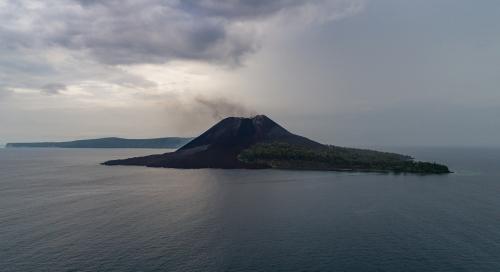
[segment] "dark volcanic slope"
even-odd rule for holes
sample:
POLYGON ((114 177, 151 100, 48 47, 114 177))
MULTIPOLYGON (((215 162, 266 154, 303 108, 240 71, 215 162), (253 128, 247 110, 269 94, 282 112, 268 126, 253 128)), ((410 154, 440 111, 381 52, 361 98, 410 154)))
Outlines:
POLYGON ((401 172, 430 174, 450 173, 446 166, 433 163, 413 161, 411 157, 398 154, 375 151, 324 145, 291 133, 264 115, 260 115, 252 118, 240 118, 232 117, 222 120, 204 133, 176 151, 171 153, 104 162, 108 165, 137 165, 153 167, 190 168, 265 168, 313 170, 370 171, 401 172))
POLYGON ((317 149, 324 148, 324 145, 291 133, 264 115, 259 115, 252 118, 229 117, 221 121, 199 136, 175 152, 120 160, 109 161, 104 163, 106 165, 140 165, 154 167, 191 168, 260 168, 264 165, 244 163, 237 158, 240 153, 245 149, 257 143, 268 142, 282 142, 310 149, 317 149))

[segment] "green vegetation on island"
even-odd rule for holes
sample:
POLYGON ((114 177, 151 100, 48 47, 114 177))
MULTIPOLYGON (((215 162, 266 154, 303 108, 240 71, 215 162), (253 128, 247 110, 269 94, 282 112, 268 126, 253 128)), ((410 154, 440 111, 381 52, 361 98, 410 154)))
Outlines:
POLYGON ((268 168, 302 170, 351 171, 383 172, 433 174, 441 174, 450 173, 447 166, 434 163, 414 161, 412 157, 399 154, 352 148, 348 148, 322 144, 299 135, 295 135, 264 115, 258 115, 250 118, 240 117, 229 117, 222 120, 182 147, 173 152, 155 155, 108 161, 102 164, 109 165, 139 165, 151 167, 160 167, 189 169, 208 168, 235 169, 262 169, 268 168))
POLYGON ((243 162, 264 165, 272 168, 285 169, 335 170, 354 171, 369 171, 418 173, 427 174, 439 174, 450 173, 447 166, 434 163, 414 161, 411 157, 399 154, 361 149, 340 147, 336 146, 326 146, 320 149, 310 149, 286 143, 276 142, 270 143, 260 143, 242 151, 237 158, 243 162))

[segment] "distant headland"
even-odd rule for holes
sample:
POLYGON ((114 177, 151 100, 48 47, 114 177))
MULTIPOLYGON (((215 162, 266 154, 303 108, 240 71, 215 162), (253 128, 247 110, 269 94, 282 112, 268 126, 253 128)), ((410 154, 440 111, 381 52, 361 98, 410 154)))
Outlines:
POLYGON ((180 147, 192 140, 194 138, 172 137, 145 139, 128 139, 113 137, 109 137, 107 138, 92 139, 61 142, 44 142, 22 143, 8 143, 4 146, 7 148, 146 148, 157 149, 155 148, 175 149, 180 147))
POLYGON ((416 161, 409 156, 363 149, 348 148, 321 144, 304 137, 291 133, 266 116, 258 115, 252 118, 232 117, 225 118, 205 132, 174 152, 156 155, 103 162, 104 165, 135 165, 153 167, 180 168, 212 168, 233 169, 237 168, 250 169, 270 168, 281 169, 310 170, 354 171, 386 172, 432 174, 445 174, 450 172, 447 166, 435 163, 416 161))

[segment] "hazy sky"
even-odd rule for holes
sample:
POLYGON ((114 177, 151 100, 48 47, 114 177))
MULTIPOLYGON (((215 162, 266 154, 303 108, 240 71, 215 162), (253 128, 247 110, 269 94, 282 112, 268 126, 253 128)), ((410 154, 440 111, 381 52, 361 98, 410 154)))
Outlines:
POLYGON ((109 136, 131 137, 192 136, 199 134, 221 118, 230 115, 266 114, 291 131, 325 143, 358 146, 389 145, 491 145, 500 146, 500 1, 496 0, 230 0, 106 0, 0 0, 0 142, 38 140, 60 140, 109 136))

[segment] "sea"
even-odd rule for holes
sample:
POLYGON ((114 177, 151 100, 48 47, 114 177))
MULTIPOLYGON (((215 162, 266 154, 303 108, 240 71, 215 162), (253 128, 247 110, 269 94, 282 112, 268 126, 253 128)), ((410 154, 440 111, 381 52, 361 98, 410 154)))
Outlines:
POLYGON ((364 271, 500 271, 500 148, 450 148, 394 148, 390 150, 411 155, 418 159, 447 164, 454 173, 446 175, 427 175, 275 170, 233 170, 207 169, 189 170, 99 165, 107 160, 167 152, 163 150, 129 149, 0 149, 0 272, 49 271, 364 271))

